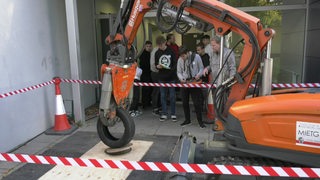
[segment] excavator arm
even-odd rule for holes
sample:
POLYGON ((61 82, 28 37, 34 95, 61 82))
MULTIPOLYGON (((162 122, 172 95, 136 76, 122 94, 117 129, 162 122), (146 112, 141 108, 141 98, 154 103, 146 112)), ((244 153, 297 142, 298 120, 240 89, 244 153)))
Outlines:
POLYGON ((115 22, 113 26, 112 31, 108 37, 106 39, 106 43, 109 44, 116 41, 121 41, 125 43, 126 43, 128 49, 130 49, 135 39, 138 30, 141 24, 145 14, 149 11, 150 11, 153 6, 153 1, 151 0, 122 0, 120 9, 115 22))
POLYGON ((184 21, 183 14, 187 14, 195 20, 193 21, 200 21, 209 26, 214 27, 216 33, 222 36, 226 35, 231 31, 237 33, 242 36, 244 44, 243 52, 237 72, 235 76, 227 82, 224 82, 225 86, 231 89, 226 108, 227 109, 235 102, 245 98, 250 84, 253 77, 262 60, 262 54, 269 40, 273 37, 274 33, 273 29, 263 29, 259 19, 243 12, 237 9, 227 5, 219 1, 207 0, 135 0, 131 0, 127 1, 123 1, 115 23, 113 27, 113 32, 107 37, 106 42, 111 45, 114 42, 123 42, 128 49, 130 49, 135 38, 138 30, 146 13, 152 10, 157 10, 157 21, 161 21, 161 17, 158 17, 160 13, 165 13, 178 21, 184 21), (175 12, 171 12, 177 9, 183 13, 175 12))
MULTIPOLYGON (((319 107, 320 93, 305 93, 298 96, 290 95, 273 95, 254 98, 247 100, 246 96, 251 82, 264 60, 270 56, 270 49, 269 45, 275 33, 272 29, 262 27, 259 19, 216 0, 123 0, 112 32, 106 39, 106 43, 110 45, 111 49, 107 56, 108 67, 113 67, 119 70, 118 66, 122 66, 122 77, 128 77, 127 70, 135 72, 135 67, 133 62, 136 58, 136 51, 132 46, 139 27, 145 14, 150 11, 156 11, 156 21, 159 29, 167 33, 175 30, 180 33, 184 33, 192 27, 196 28, 202 31, 207 31, 213 28, 217 34, 223 37, 230 32, 238 33, 243 39, 244 47, 236 74, 232 77, 220 83, 214 94, 215 109, 218 117, 226 128, 224 135, 229 143, 229 148, 234 150, 298 163, 305 159, 309 161, 302 164, 320 166, 319 138, 309 139, 308 146, 303 139, 307 136, 309 131, 318 131, 320 127, 318 117, 320 116, 319 107), (290 110, 290 103, 303 103, 303 109, 298 112, 299 104, 294 104, 294 108, 290 110), (287 127, 288 131, 282 131, 287 127), (277 107, 272 105, 278 103, 277 107), (124 66, 128 69, 123 70, 124 66)), ((129 93, 123 93, 118 97, 119 92, 114 91, 116 103, 120 105, 129 93)), ((113 82, 119 81, 116 71, 113 71, 113 82)), ((126 80, 127 87, 132 86, 133 78, 126 80)), ((101 109, 108 109, 107 105, 101 109)))

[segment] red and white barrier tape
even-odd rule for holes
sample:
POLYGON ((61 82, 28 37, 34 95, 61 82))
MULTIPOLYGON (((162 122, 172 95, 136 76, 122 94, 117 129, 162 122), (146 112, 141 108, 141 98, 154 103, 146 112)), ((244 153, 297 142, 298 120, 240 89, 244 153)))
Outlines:
POLYGON ((102 82, 101 81, 89 80, 80 80, 66 79, 62 79, 61 77, 61 81, 64 82, 69 83, 73 83, 88 84, 102 84, 102 82))
POLYGON ((320 178, 320 168, 311 168, 289 167, 278 167, 256 166, 247 166, 225 165, 203 164, 170 163, 156 162, 127 161, 125 160, 113 160, 91 159, 78 158, 64 157, 50 156, 30 155, 22 154, 0 153, 0 161, 17 162, 25 163, 42 164, 58 165, 80 167, 91 167, 112 169, 133 170, 155 171, 168 172, 189 173, 212 174, 238 175, 261 176, 289 177, 310 178, 320 178))
MULTIPOLYGON (((199 88, 207 88, 211 87, 211 84, 195 84, 189 83, 189 84, 169 83, 152 83, 138 82, 134 82, 135 87, 136 86, 140 86, 159 87, 172 87, 199 88)), ((272 84, 273 89, 274 88, 320 88, 320 83, 280 83, 278 84, 272 84)), ((1 94, 0 95, 0 99, 3 98, 18 94, 37 89, 38 88, 46 86, 54 83, 54 79, 50 81, 46 82, 36 85, 21 89, 1 94)), ((102 84, 102 82, 101 81, 89 80, 79 80, 65 79, 61 79, 62 82, 70 83, 91 84, 102 84)), ((250 88, 254 88, 254 84, 250 84, 250 88)), ((216 87, 215 85, 212 87, 216 87)))
MULTIPOLYGON (((142 86, 159 87, 174 87, 187 88, 185 87, 194 88, 207 88, 211 87, 211 84, 195 84, 191 83, 187 84, 173 83, 152 83, 138 82, 134 82, 134 85, 137 86, 142 86)), ((212 86, 215 87, 215 86, 216 85, 212 86)))
MULTIPOLYGON (((172 83, 153 83, 139 82, 135 82, 134 85, 137 86, 141 86, 160 87, 182 87, 201 88, 207 88, 211 87, 211 84, 196 84, 190 83, 186 84, 172 83)), ((275 88, 320 88, 320 83, 281 83, 277 84, 272 84, 272 87, 275 88)), ((89 80, 78 80, 66 79, 62 79, 61 78, 62 82, 73 83, 92 84, 102 84, 102 82, 101 81, 89 80)), ((252 84, 251 83, 250 88, 252 88, 256 85, 252 84)), ((212 86, 215 87, 215 86, 216 85, 212 86)))
POLYGON ((0 99, 3 98, 18 94, 27 92, 33 90, 49 85, 54 83, 54 80, 52 80, 47 82, 46 82, 36 85, 25 88, 24 88, 10 92, 5 93, 1 94, 0 95, 0 99))
MULTIPOLYGON (((142 86, 159 87, 189 87, 204 88, 208 88, 212 85, 210 84, 188 84, 170 83, 152 83, 138 82, 134 82, 134 85, 137 86, 142 86)), ((79 80, 65 79, 61 79, 62 82, 72 83, 89 84, 102 84, 102 82, 101 81, 89 80, 79 80)))
MULTIPOLYGON (((147 86, 166 87, 182 87, 201 88, 207 88, 211 87, 211 84, 191 84, 193 83, 188 84, 184 84, 166 83, 149 83, 139 82, 135 82, 134 85, 139 86, 147 86)), ((280 83, 278 84, 272 84, 272 87, 275 88, 320 88, 320 83, 285 83, 280 83)), ((252 84, 248 87, 253 88, 254 88, 255 84, 252 84)), ((213 85, 213 87, 216 87, 216 85, 213 85)))
POLYGON ((272 84, 272 87, 277 88, 320 88, 320 83, 281 83, 277 84, 272 84))

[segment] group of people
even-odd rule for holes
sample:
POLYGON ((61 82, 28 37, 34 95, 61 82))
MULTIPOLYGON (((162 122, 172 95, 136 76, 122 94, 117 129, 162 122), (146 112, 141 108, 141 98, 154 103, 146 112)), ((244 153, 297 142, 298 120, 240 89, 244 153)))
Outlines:
MULTIPOLYGON (((175 42, 175 38, 173 34, 168 34, 166 39, 162 36, 158 36, 156 39, 156 47, 153 49, 151 41, 145 41, 144 50, 139 58, 139 65, 136 72, 135 82, 139 81, 148 83, 152 82, 157 83, 211 83, 216 77, 220 69, 220 62, 219 58, 220 54, 220 37, 216 36, 210 40, 210 36, 206 35, 202 37, 201 42, 196 45, 196 51, 192 52, 184 46, 179 47, 175 42)), ((152 105, 154 115, 159 115, 159 121, 164 121, 170 118, 173 121, 177 121, 176 110, 176 89, 173 87, 152 87, 142 86, 142 98, 141 98, 143 109, 152 105), (167 105, 171 105, 169 109, 167 109, 167 105)), ((184 120, 181 124, 181 126, 191 125, 189 100, 190 96, 193 102, 197 120, 201 129, 206 127, 202 119, 202 112, 206 110, 207 102, 208 89, 202 88, 180 88, 180 93, 183 105, 184 115, 184 120)), ((224 48, 223 53, 223 62, 227 61, 220 74, 221 74, 226 78, 233 76, 236 72, 235 57, 229 48, 224 48)), ((130 110, 131 115, 134 116, 141 114, 138 109, 139 95, 139 87, 135 85, 133 101, 130 110)))

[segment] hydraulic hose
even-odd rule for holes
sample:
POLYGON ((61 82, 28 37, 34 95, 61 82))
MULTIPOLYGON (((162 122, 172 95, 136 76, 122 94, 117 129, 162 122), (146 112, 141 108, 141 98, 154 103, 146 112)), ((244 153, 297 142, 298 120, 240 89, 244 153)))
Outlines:
MULTIPOLYGON (((250 59, 243 69, 238 73, 242 79, 248 76, 261 60, 261 56, 259 44, 257 39, 254 34, 246 24, 236 17, 230 13, 216 7, 210 5, 198 0, 194 0, 190 5, 191 7, 200 11, 204 11, 211 16, 217 19, 220 19, 221 14, 225 12, 225 18, 222 20, 226 23, 229 24, 233 27, 235 27, 244 32, 249 38, 249 42, 244 43, 252 43, 252 53, 250 59)), ((162 14, 162 9, 163 11, 164 6, 167 2, 167 0, 160 0, 158 6, 156 22, 160 30, 167 33, 173 30, 177 26, 180 19, 183 13, 185 7, 186 1, 183 2, 178 9, 176 16, 173 22, 166 21, 162 14), (163 27, 161 23, 163 21, 169 24, 168 28, 163 27)), ((224 99, 228 96, 228 91, 233 84, 230 82, 232 84, 220 85, 214 94, 215 100, 215 108, 217 108, 219 103, 219 109, 217 109, 217 113, 220 118, 224 119, 222 114, 223 112, 223 108, 225 103, 224 99)), ((218 75, 220 74, 223 68, 219 71, 218 75)), ((177 30, 183 30, 180 25, 180 29, 177 30)), ((224 66, 227 61, 226 60, 223 66, 224 66)), ((228 57, 231 55, 229 53, 228 57)), ((217 78, 213 81, 215 82, 217 78)), ((234 50, 233 49, 230 53, 234 50)))
POLYGON ((158 5, 157 13, 156 18, 156 22, 159 29, 163 32, 168 33, 175 29, 183 13, 184 7, 185 9, 186 1, 183 2, 178 9, 176 17, 174 19, 173 23, 167 22, 165 22, 171 26, 167 27, 164 27, 161 23, 162 21, 166 21, 162 14, 162 9, 163 11, 164 6, 167 2, 167 0, 160 0, 160 1, 158 5))
MULTIPOLYGON (((252 52, 251 57, 247 65, 239 72, 238 72, 242 79, 243 78, 244 78, 249 75, 249 74, 256 66, 261 60, 260 48, 257 40, 255 36, 248 26, 239 19, 228 12, 224 21, 232 26, 237 28, 244 32, 244 33, 248 35, 250 41, 244 43, 252 43, 252 52)), ((222 85, 218 86, 214 94, 214 101, 215 101, 214 105, 216 112, 217 116, 223 121, 227 121, 223 115, 225 103, 225 99, 228 95, 228 91, 232 85, 233 84, 225 84, 227 85, 222 85)), ((203 2, 195 0, 191 5, 194 8, 199 10, 200 11, 204 11, 208 13, 210 15, 218 19, 220 19, 219 18, 223 11, 215 7, 213 7, 203 2)), ((221 73, 220 71, 219 74, 221 73)), ((217 77, 215 80, 216 81, 217 77)))

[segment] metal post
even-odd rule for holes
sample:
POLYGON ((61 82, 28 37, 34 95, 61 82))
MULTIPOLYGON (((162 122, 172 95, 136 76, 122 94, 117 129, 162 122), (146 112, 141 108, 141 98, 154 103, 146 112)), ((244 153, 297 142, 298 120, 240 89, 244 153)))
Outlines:
MULTIPOLYGON (((220 73, 217 80, 217 86, 219 86, 223 83, 224 77, 223 73, 224 74, 222 71, 224 70, 222 70, 223 66, 224 50, 224 36, 221 36, 220 42, 220 46, 219 61, 219 71, 220 73)), ((218 109, 219 107, 219 102, 217 105, 218 109)), ((218 90, 221 91, 221 90, 222 89, 218 90)), ((219 91, 218 93, 220 93, 219 91)))
POLYGON ((301 81, 305 81, 306 75, 306 65, 307 57, 306 59, 307 55, 307 41, 309 33, 308 34, 309 21, 310 17, 309 12, 310 14, 310 8, 311 4, 310 0, 307 0, 306 3, 306 9, 305 14, 306 14, 304 30, 305 33, 304 38, 304 46, 303 53, 302 70, 302 76, 300 80, 301 81))
POLYGON ((272 80, 272 75, 273 63, 273 59, 271 57, 271 48, 272 40, 271 38, 268 42, 267 47, 266 59, 264 60, 263 69, 262 83, 261 94, 262 96, 269 95, 271 94, 272 80))
MULTIPOLYGON (((223 58, 224 60, 224 36, 221 36, 220 43, 220 51, 219 55, 220 53, 219 60, 219 70, 224 71, 220 69, 224 68, 222 67, 224 62, 223 58)), ((216 84, 221 85, 224 79, 223 74, 223 72, 221 72, 218 78, 218 83, 216 84)))
MULTIPOLYGON (((80 55, 79 34, 78 24, 77 7, 77 0, 65 0, 66 9, 67 29, 68 33, 69 53, 70 60, 71 74, 71 78, 74 79, 81 79, 80 76, 81 66, 80 59, 81 61, 80 55)), ((83 123, 85 120, 84 108, 82 102, 80 85, 76 83, 73 83, 72 86, 73 99, 75 107, 75 119, 76 121, 80 121, 83 123)))

